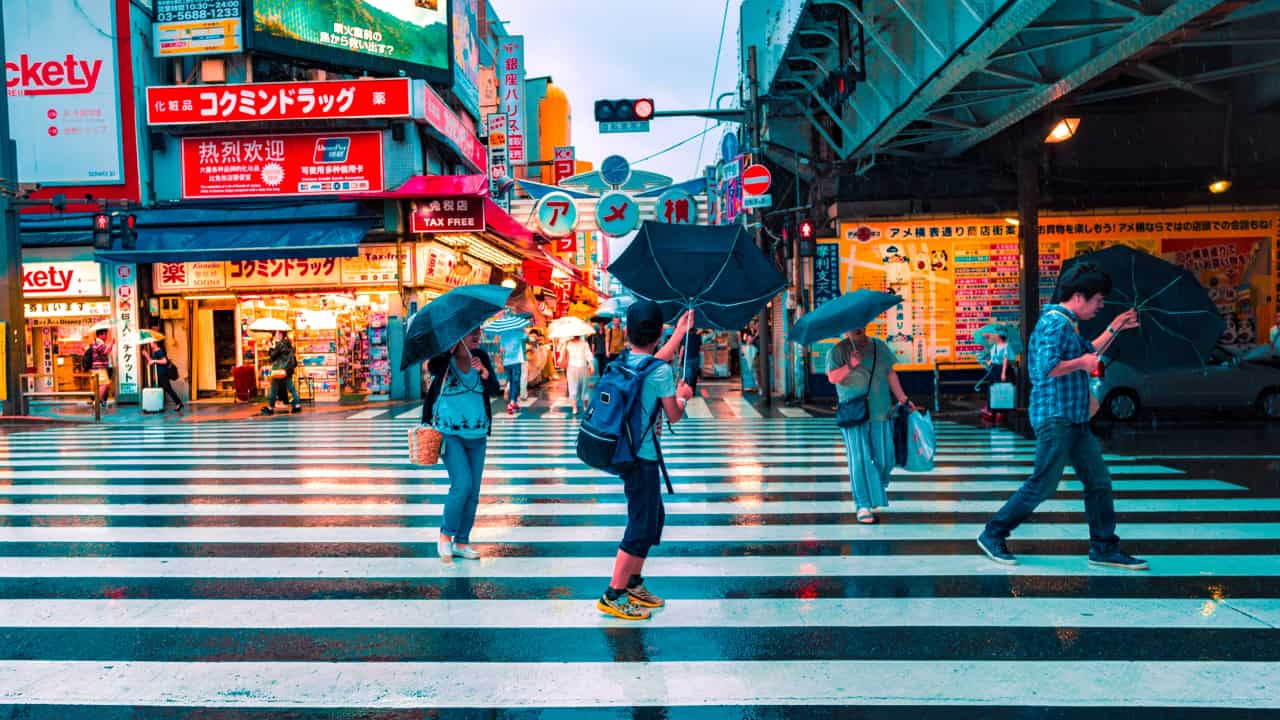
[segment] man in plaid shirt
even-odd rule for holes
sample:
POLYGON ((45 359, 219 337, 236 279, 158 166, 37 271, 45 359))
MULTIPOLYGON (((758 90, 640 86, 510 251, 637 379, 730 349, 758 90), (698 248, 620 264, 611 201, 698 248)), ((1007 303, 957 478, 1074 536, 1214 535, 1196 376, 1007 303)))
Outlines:
POLYGON ((1007 537, 1056 491, 1068 460, 1084 487, 1084 503, 1090 531, 1089 564, 1133 570, 1147 570, 1148 564, 1121 551, 1115 531, 1115 514, 1111 478, 1098 443, 1091 432, 1090 376, 1099 366, 1099 357, 1119 333, 1139 326, 1136 311, 1132 309, 1116 317, 1102 334, 1091 343, 1079 335, 1078 322, 1094 318, 1101 310, 1111 287, 1110 278, 1093 264, 1077 263, 1062 274, 1055 296, 1057 304, 1046 305, 1029 341, 1029 371, 1032 384, 1029 417, 1037 439, 1035 464, 1031 475, 989 522, 976 542, 993 561, 1011 565, 1018 561, 1006 546, 1007 537))

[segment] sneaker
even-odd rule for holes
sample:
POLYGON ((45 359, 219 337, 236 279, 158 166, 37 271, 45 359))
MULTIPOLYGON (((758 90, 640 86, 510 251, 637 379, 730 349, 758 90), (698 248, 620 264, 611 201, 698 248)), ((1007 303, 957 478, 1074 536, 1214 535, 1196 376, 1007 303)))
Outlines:
POLYGON ((1089 564, 1093 566, 1108 567, 1129 570, 1146 570, 1150 568, 1147 561, 1136 558, 1118 550, 1112 550, 1105 553, 1090 552, 1089 559, 1089 564))
POLYGON ((300 405, 296 405, 292 407, 292 413, 297 414, 302 412, 302 406, 300 405))
POLYGON ((442 562, 451 563, 453 556, 453 542, 449 539, 442 536, 437 539, 437 549, 438 555, 442 562))
POLYGON ((602 595, 597 601, 597 609, 607 615, 626 620, 644 620, 649 619, 651 614, 649 610, 632 603, 628 594, 624 593, 617 598, 612 600, 606 595, 602 595))
POLYGON ((877 519, 871 510, 864 508, 858 508, 856 514, 856 521, 860 524, 875 524, 877 519))
POLYGON ((274 409, 267 407, 263 407, 260 412, 260 414, 266 416, 270 416, 274 414, 274 409))
POLYGON ((509 403, 507 407, 507 414, 513 416, 516 414, 517 409, 517 405, 514 403, 509 403))
POLYGON ((984 533, 978 537, 977 543, 980 548, 990 559, 998 563, 1009 565, 1013 565, 1017 564, 1017 559, 1008 549, 1005 540, 992 538, 988 536, 984 533))
POLYGON ((452 554, 457 557, 472 560, 479 560, 481 556, 479 552, 469 546, 465 546, 455 543, 452 546, 452 554))
POLYGON ((626 593, 634 604, 647 608, 659 608, 665 606, 665 600, 647 590, 643 583, 635 587, 631 587, 627 588, 626 593))

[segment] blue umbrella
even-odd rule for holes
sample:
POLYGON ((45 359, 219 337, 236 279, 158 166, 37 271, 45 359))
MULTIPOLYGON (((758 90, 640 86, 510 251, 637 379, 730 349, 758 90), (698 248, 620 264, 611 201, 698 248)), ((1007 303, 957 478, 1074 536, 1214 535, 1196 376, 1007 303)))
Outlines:
POLYGON ((987 339, 987 335, 1004 335, 1008 345, 1013 355, 1021 355, 1023 351, 1023 344, 1019 329, 1006 324, 993 322, 984 326, 973 334, 974 343, 982 346, 989 352, 993 343, 987 339))
POLYGON ((904 298, 890 293, 862 289, 844 294, 823 304, 797 321, 787 338, 791 341, 803 345, 810 345, 829 338, 839 337, 850 331, 864 327, 889 309, 901 303, 904 298))
POLYGON ((737 328, 746 322, 735 322, 739 317, 749 319, 786 286, 786 279, 769 259, 753 244, 749 235, 740 225, 723 226, 672 225, 645 220, 632 243, 609 265, 609 272, 637 296, 661 303, 675 303, 682 309, 702 310, 706 320, 723 327, 737 328))
POLYGON ((508 313, 485 324, 483 328, 487 333, 494 334, 502 334, 508 332, 522 331, 529 327, 532 323, 531 316, 527 314, 508 313))
POLYGON ((1224 331, 1225 323, 1205 289, 1190 271, 1153 255, 1120 245, 1069 259, 1063 266, 1063 273, 1078 262, 1091 262, 1110 276, 1113 287, 1102 310, 1094 319, 1080 323, 1080 331, 1088 340, 1100 335, 1117 315, 1131 308, 1138 310, 1140 327, 1120 334, 1105 353, 1109 362, 1120 362, 1143 372, 1168 367, 1202 367, 1224 331))
POLYGON ((400 369, 404 370, 448 351, 492 316, 502 310, 513 290, 496 285, 468 285, 452 290, 429 303, 411 317, 405 335, 405 345, 400 369))
MULTIPOLYGON (((758 311, 754 308, 749 306, 740 306, 723 308, 711 305, 706 304, 696 307, 694 327, 698 328, 734 332, 741 330, 756 316, 758 311)), ((687 308, 679 302, 660 303, 665 322, 675 323, 687 308)))

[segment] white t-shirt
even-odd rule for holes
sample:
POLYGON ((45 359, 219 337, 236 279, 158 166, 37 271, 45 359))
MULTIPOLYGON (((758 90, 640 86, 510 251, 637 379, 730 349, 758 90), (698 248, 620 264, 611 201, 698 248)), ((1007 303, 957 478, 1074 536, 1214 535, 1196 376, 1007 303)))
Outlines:
POLYGON ((581 339, 576 339, 566 344, 566 350, 568 357, 568 366, 574 368, 587 368, 592 366, 593 362, 593 356, 589 343, 581 339))

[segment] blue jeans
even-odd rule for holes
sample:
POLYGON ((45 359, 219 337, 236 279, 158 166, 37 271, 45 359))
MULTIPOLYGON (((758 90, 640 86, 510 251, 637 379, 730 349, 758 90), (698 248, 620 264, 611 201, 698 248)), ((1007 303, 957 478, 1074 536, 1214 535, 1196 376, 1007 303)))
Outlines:
POLYGON ((509 404, 516 404, 520 396, 523 368, 523 363, 505 363, 505 369, 508 382, 507 395, 509 404))
POLYGON ((443 437, 443 461, 450 480, 450 488, 446 499, 440 532, 460 544, 467 544, 473 527, 478 507, 482 477, 488 438, 467 439, 447 434, 443 437))
POLYGON ((1037 429, 1036 459, 1032 474, 987 524, 983 534, 993 538, 1004 539, 1030 516, 1042 502, 1055 494, 1067 462, 1071 463, 1084 489, 1085 513, 1089 524, 1091 549, 1098 554, 1108 552, 1118 547, 1119 539, 1114 532, 1116 525, 1111 477, 1102 456, 1101 449, 1088 423, 1070 423, 1064 420, 1051 420, 1037 429))

